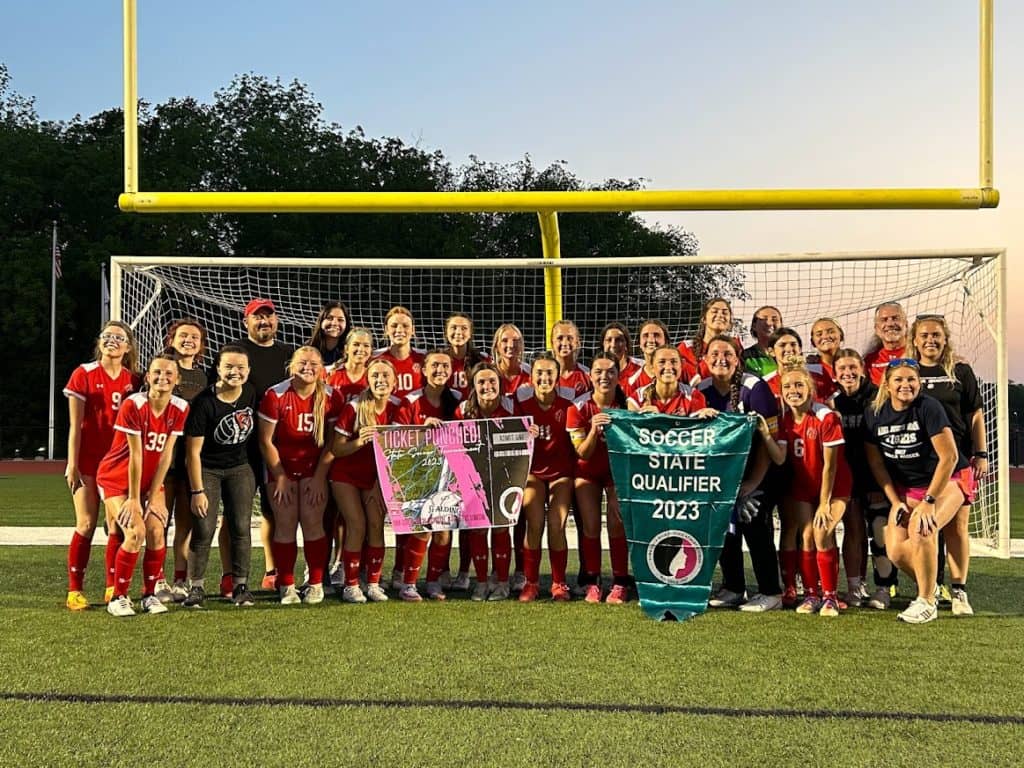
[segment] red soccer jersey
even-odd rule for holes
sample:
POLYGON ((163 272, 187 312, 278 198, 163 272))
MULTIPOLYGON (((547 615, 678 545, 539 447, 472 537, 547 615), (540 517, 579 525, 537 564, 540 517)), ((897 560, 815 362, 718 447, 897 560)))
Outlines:
POLYGON ((63 392, 66 397, 81 400, 84 404, 78 460, 78 469, 82 475, 95 476, 100 462, 111 446, 115 435, 115 422, 121 405, 139 386, 140 378, 123 367, 117 377, 111 378, 97 361, 81 364, 73 372, 63 392))
POLYGON ((461 402, 456 410, 456 419, 465 420, 488 418, 494 419, 513 416, 514 408, 512 399, 506 396, 502 396, 494 410, 488 416, 469 416, 466 411, 467 401, 465 400, 461 402))
POLYGON ((628 380, 637 372, 642 369, 643 361, 628 356, 626 363, 619 371, 619 384, 625 393, 628 380))
MULTIPOLYGON (((602 431, 598 436, 597 444, 588 459, 576 457, 575 476, 603 485, 611 484, 609 459, 607 445, 602 431)), ((575 400, 568 411, 566 419, 566 427, 570 434, 576 433, 579 439, 585 438, 591 429, 591 423, 594 415, 602 412, 602 408, 593 400, 592 393, 586 393, 575 400)))
POLYGON ((500 375, 504 394, 510 397, 514 397, 519 388, 525 385, 532 386, 531 379, 531 367, 525 363, 521 363, 519 371, 509 376, 500 375))
POLYGON ((800 423, 796 423, 791 409, 787 408, 782 418, 778 442, 786 448, 788 461, 793 471, 790 494, 794 499, 818 505, 824 468, 824 447, 838 447, 836 462, 837 469, 833 485, 832 498, 848 498, 851 492, 852 476, 843 454, 844 438, 839 415, 823 404, 816 402, 800 423))
POLYGON ((623 383, 620 377, 620 385, 627 398, 632 397, 641 389, 651 383, 652 379, 641 364, 623 383))
POLYGON ((172 396, 161 414, 157 415, 152 412, 147 393, 137 393, 127 397, 121 404, 114 428, 115 434, 111 447, 100 463, 96 476, 97 483, 106 499, 129 494, 129 470, 130 448, 127 435, 137 435, 141 438, 143 454, 140 493, 144 496, 149 489, 170 435, 182 436, 189 409, 188 403, 180 397, 172 396))
MULTIPOLYGON (((452 367, 452 373, 447 383, 448 387, 458 390, 463 400, 468 396, 470 389, 470 384, 468 376, 472 366, 467 366, 467 362, 465 358, 457 358, 451 355, 452 367)), ((490 360, 486 355, 480 355, 481 362, 490 360)))
MULTIPOLYGON (((815 390, 814 399, 821 402, 826 402, 832 398, 838 389, 834 381, 825 374, 821 363, 808 363, 806 367, 814 383, 815 390)), ((778 401, 780 413, 785 411, 787 407, 782 398, 781 385, 781 374, 779 369, 765 375, 763 380, 766 382, 778 401)))
MULTIPOLYGON (((707 406, 703 393, 686 384, 680 382, 677 386, 677 392, 668 400, 653 399, 651 403, 662 413, 674 415, 688 415, 707 406)), ((639 409, 643 407, 645 394, 648 388, 656 386, 653 382, 638 390, 629 400, 639 409)))
MULTIPOLYGON (((363 490, 371 489, 377 482, 377 472, 373 445, 368 443, 349 456, 337 458, 332 464, 329 475, 330 481, 347 483, 363 490)), ((344 405, 339 419, 335 427, 336 432, 348 438, 352 438, 358 435, 356 402, 350 401, 344 405)), ((377 425, 383 426, 395 423, 403 401, 392 395, 389 399, 384 411, 377 415, 377 425)))
POLYGON ((592 390, 592 384, 589 377, 589 368, 578 364, 574 369, 562 372, 558 380, 557 391, 558 395, 571 401, 592 390))
POLYGON ((877 350, 864 355, 864 362, 865 368, 871 380, 876 386, 880 386, 884 377, 885 371, 890 361, 906 357, 906 348, 901 348, 890 350, 882 347, 877 350))
POLYGON ((534 443, 534 453, 529 473, 545 481, 555 480, 562 477, 572 477, 575 463, 575 453, 566 430, 566 419, 568 410, 572 407, 571 401, 556 395, 552 404, 547 409, 541 406, 532 389, 523 386, 517 391, 514 402, 515 415, 532 417, 534 423, 539 431, 534 443))
MULTIPOLYGON (((303 398, 295 391, 289 378, 268 389, 260 401, 259 418, 274 425, 273 442, 277 448, 284 471, 292 479, 312 477, 323 451, 323 446, 318 446, 313 436, 315 393, 303 398)), ((324 436, 325 444, 331 440, 333 426, 337 420, 343 403, 340 397, 331 386, 326 385, 327 398, 324 415, 324 436)))
MULTIPOLYGON (((440 407, 436 407, 430 403, 422 389, 418 389, 405 397, 396 416, 395 423, 406 425, 423 425, 427 418, 436 418, 443 421, 447 420, 440 407)), ((455 389, 447 390, 456 401, 461 399, 460 393, 455 389)))
POLYGON ((396 387, 393 393, 396 397, 401 398, 413 391, 423 386, 422 366, 425 356, 424 351, 412 348, 409 356, 399 361, 390 351, 390 348, 382 348, 374 351, 373 359, 384 359, 389 361, 393 364, 396 374, 396 387))
POLYGON ((347 370, 343 366, 334 371, 328 379, 328 383, 338 394, 341 398, 343 402, 347 402, 358 396, 367 386, 367 381, 365 369, 362 376, 357 381, 353 381, 347 370))

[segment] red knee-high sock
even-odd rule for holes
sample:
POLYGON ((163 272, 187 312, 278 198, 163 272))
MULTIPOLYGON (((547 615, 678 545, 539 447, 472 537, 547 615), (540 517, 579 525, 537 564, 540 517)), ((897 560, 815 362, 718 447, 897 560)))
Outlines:
POLYGON ((539 583, 539 570, 541 553, 539 549, 530 549, 524 544, 521 563, 526 580, 530 583, 539 583))
POLYGON ((409 537, 409 534, 403 534, 401 535, 396 535, 394 570, 400 572, 404 571, 404 560, 406 543, 409 537))
POLYGON ((580 545, 580 549, 583 561, 583 569, 585 573, 591 576, 599 576, 601 569, 602 548, 600 538, 581 535, 580 545))
POLYGON ((428 540, 419 538, 418 536, 406 535, 403 574, 403 583, 408 584, 415 584, 418 579, 420 570, 427 550, 428 540))
POLYGON ((382 546, 380 547, 366 546, 366 557, 363 562, 366 569, 366 576, 368 584, 379 584, 383 567, 383 563, 386 549, 382 546))
POLYGON ((75 531, 72 536, 68 551, 68 591, 82 591, 85 573, 89 559, 91 547, 91 541, 75 531))
POLYGON ((119 531, 112 531, 108 536, 105 552, 105 563, 106 577, 105 586, 109 588, 115 586, 115 567, 117 554, 123 541, 123 537, 119 531))
POLYGON ((452 546, 450 539, 447 544, 436 543, 432 541, 429 548, 428 557, 427 582, 433 582, 438 581, 442 573, 446 572, 449 568, 450 557, 452 546))
POLYGON ((628 545, 626 537, 609 537, 609 546, 612 574, 614 578, 618 579, 628 576, 629 560, 629 556, 628 545))
POLYGON ((826 550, 818 550, 816 554, 816 561, 822 588, 823 595, 834 595, 837 589, 839 560, 837 547, 826 550))
POLYGON ((143 596, 153 594, 157 580, 160 579, 166 554, 166 547, 155 548, 147 546, 144 553, 142 570, 144 582, 143 591, 143 596))
MULTIPOLYGON (((488 577, 488 554, 487 532, 483 530, 477 530, 470 532, 468 537, 472 556, 472 561, 474 568, 477 582, 482 583, 486 581, 488 577)), ((461 560, 462 541, 461 536, 462 532, 460 530, 460 558, 461 560)))
POLYGON ((138 560, 139 552, 127 552, 123 548, 119 548, 115 557, 114 574, 114 592, 116 597, 126 596, 130 589, 133 572, 138 560))
POLYGON ((182 582, 186 580, 187 576, 187 569, 174 569, 174 582, 182 582))
POLYGON ((361 550, 353 551, 343 550, 342 555, 346 586, 356 586, 359 582, 359 574, 362 558, 362 554, 361 550))
POLYGON ((303 549, 306 562, 309 568, 309 584, 322 584, 325 567, 325 563, 329 546, 329 540, 325 537, 321 537, 313 540, 305 539, 303 549))
POLYGON ((564 584, 566 580, 568 550, 549 550, 549 560, 551 567, 552 583, 564 584))
POLYGON ((819 576, 817 558, 817 552, 813 550, 807 551, 803 549, 800 553, 800 571, 806 596, 807 595, 817 595, 819 576))
POLYGON ((464 530, 460 530, 458 535, 459 555, 459 562, 458 571, 461 573, 468 572, 471 560, 475 562, 475 554, 473 550, 473 542, 476 532, 464 530))
POLYGON ((507 582, 509 578, 512 543, 510 534, 507 528, 492 529, 491 540, 492 558, 497 582, 507 582))
POLYGON ((279 587, 294 586, 295 582, 294 572, 298 549, 296 541, 282 542, 273 541, 271 547, 277 572, 277 583, 279 587))
POLYGON ((780 567, 784 589, 796 589, 796 577, 801 561, 801 555, 799 551, 795 550, 780 550, 779 556, 780 567))

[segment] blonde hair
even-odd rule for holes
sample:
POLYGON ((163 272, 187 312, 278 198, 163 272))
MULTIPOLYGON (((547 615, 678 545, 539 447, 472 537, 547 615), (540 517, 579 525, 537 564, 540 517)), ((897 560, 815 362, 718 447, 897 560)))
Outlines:
POLYGON ((356 431, 365 426, 377 426, 377 415, 375 407, 375 399, 369 384, 369 374, 372 368, 379 366, 388 367, 391 371, 393 383, 397 376, 395 368, 391 361, 383 358, 373 360, 367 365, 366 372, 368 385, 357 397, 354 402, 357 417, 355 427, 356 431))
POLYGON ((955 379, 954 367, 956 362, 952 345, 950 330, 944 317, 937 315, 919 315, 912 324, 909 333, 909 344, 913 358, 918 360, 922 359, 915 343, 915 339, 919 324, 926 322, 935 322, 941 326, 944 336, 944 346, 939 363, 948 377, 955 379))
POLYGON ((412 312, 407 307, 400 305, 396 305, 389 309, 384 318, 384 328, 386 334, 387 325, 392 317, 399 314, 407 316, 415 329, 415 321, 412 312))
MULTIPOLYGON (((582 345, 582 338, 578 327, 574 321, 562 319, 552 324, 549 336, 549 342, 553 350, 555 333, 556 329, 560 327, 571 328, 575 333, 578 345, 582 345)), ((579 350, 579 346, 573 352, 573 361, 577 359, 579 350)))
POLYGON ((524 341, 522 332, 515 324, 509 323, 504 323, 496 329, 492 340, 491 351, 493 361, 498 365, 500 373, 501 363, 501 357, 498 353, 498 344, 503 333, 509 330, 513 331, 519 336, 519 359, 521 363, 524 350, 524 341))
POLYGON ((813 399, 815 391, 815 382, 810 372, 806 366, 806 362, 802 356, 792 355, 787 357, 779 364, 780 378, 780 390, 783 379, 787 376, 798 376, 804 379, 810 389, 813 399))
POLYGON ((919 375, 918 368, 903 363, 895 366, 891 364, 886 367, 883 376, 874 399, 871 404, 872 410, 876 415, 890 398, 888 390, 888 383, 894 371, 904 367, 909 368, 919 375))
MULTIPOLYGON (((322 375, 318 375, 314 380, 313 421, 313 435, 315 443, 319 447, 324 446, 325 418, 326 405, 327 401, 326 383, 322 375)), ((309 345, 304 345, 295 350, 288 364, 288 371, 290 375, 294 375, 293 367, 297 364, 300 355, 313 354, 323 366, 322 356, 317 348, 309 345)))

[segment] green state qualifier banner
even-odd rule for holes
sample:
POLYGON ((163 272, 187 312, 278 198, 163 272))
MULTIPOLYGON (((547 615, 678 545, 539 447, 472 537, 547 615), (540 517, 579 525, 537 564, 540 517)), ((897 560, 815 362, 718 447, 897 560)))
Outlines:
POLYGON ((749 415, 722 413, 712 420, 610 409, 611 423, 604 430, 614 482, 630 550, 631 562, 642 609, 654 619, 680 621, 705 611, 715 570, 750 450, 755 424, 749 415))

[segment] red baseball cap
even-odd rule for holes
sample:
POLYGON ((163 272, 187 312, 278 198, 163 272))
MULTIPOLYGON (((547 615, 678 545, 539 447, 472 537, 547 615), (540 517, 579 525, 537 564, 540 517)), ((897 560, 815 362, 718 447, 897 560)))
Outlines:
POLYGON ((257 298, 250 301, 245 308, 244 316, 247 317, 263 310, 269 311, 271 313, 276 313, 276 309, 274 304, 271 300, 263 298, 257 298))

